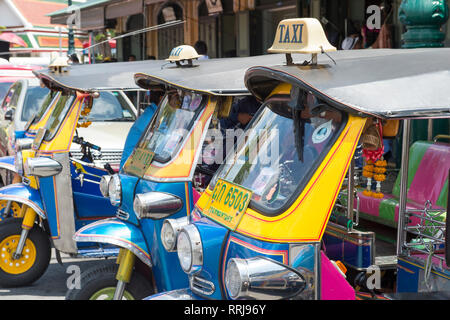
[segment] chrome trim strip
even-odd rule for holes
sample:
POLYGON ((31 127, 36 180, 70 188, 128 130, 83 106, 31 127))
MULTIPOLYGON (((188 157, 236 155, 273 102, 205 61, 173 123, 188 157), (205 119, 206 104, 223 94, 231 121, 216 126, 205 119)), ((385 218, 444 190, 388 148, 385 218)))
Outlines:
POLYGON ((93 236, 85 235, 79 235, 75 234, 73 239, 78 242, 88 242, 103 243, 107 243, 115 245, 126 249, 131 251, 144 263, 151 268, 152 264, 151 260, 148 258, 140 251, 135 247, 126 241, 118 238, 113 238, 113 237, 97 235, 93 236))
POLYGON ((17 202, 22 203, 32 208, 41 218, 46 219, 48 219, 47 218, 44 211, 35 203, 28 199, 22 198, 17 196, 9 195, 4 195, 0 194, 0 200, 11 200, 17 202))

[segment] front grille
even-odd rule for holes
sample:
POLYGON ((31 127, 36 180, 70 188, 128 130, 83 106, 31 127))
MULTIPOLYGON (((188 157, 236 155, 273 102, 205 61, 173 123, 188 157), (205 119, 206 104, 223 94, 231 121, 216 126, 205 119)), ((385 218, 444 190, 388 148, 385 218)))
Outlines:
POLYGON ((193 275, 195 276, 190 277, 190 287, 193 292, 204 295, 210 295, 214 293, 215 289, 215 287, 213 283, 198 276, 193 275))
MULTIPOLYGON (((96 163, 104 164, 109 163, 109 164, 120 163, 122 155, 122 151, 103 151, 102 150, 101 155, 96 154, 96 152, 93 152, 92 155, 96 163)), ((80 160, 83 156, 82 152, 78 151, 73 152, 71 151, 70 153, 72 158, 77 159, 75 160, 80 160)))

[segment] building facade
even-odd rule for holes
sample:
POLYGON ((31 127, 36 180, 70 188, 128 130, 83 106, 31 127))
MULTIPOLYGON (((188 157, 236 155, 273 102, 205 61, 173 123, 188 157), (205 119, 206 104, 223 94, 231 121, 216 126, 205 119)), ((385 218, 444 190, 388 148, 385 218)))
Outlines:
MULTIPOLYGON (((344 39, 359 36, 363 41, 361 48, 401 47, 405 27, 401 22, 398 15, 402 0, 125 0, 89 0, 78 4, 74 1, 80 16, 80 30, 90 33, 92 46, 97 35, 112 34, 117 38, 114 58, 121 62, 133 55, 139 60, 152 58, 161 59, 168 58, 171 48, 183 44, 193 45, 198 39, 207 43, 208 54, 211 58, 256 55, 266 53, 267 48, 271 46, 278 23, 282 19, 298 17, 314 17, 320 20, 324 26, 331 43, 341 49, 344 39), (159 25, 179 20, 181 24, 156 29, 159 25), (131 34, 138 30, 151 27, 155 29, 143 33, 131 34)), ((49 14, 52 23, 64 24, 68 17, 74 12, 64 9, 49 14)), ((445 45, 450 43, 449 23, 440 27, 445 36, 445 45)), ((94 50, 100 50, 100 45, 94 50)))
MULTIPOLYGON (((26 45, 7 44, 6 49, 9 49, 9 56, 34 57, 49 57, 51 51, 57 51, 66 52, 68 45, 68 30, 65 23, 57 24, 52 24, 47 14, 59 9, 63 9, 67 7, 67 1, 49 0, 0 0, 0 26, 4 27, 3 32, 12 32, 22 38, 26 45)), ((81 49, 83 41, 87 40, 87 33, 77 29, 74 34, 75 48, 81 49)))

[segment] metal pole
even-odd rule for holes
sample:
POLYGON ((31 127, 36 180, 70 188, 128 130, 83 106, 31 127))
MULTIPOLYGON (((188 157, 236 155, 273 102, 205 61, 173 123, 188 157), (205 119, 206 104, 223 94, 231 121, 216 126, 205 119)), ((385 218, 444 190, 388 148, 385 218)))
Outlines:
POLYGON ((62 40, 61 27, 58 27, 59 35, 59 56, 62 56, 62 40))
POLYGON ((354 166, 355 162, 353 157, 348 170, 348 183, 347 194, 348 192, 347 199, 347 218, 353 222, 354 216, 354 166))
POLYGON ((398 226, 397 231, 397 256, 399 256, 402 252, 403 245, 405 241, 406 237, 406 230, 405 226, 406 222, 406 214, 405 216, 407 198, 408 176, 409 152, 410 147, 409 142, 410 133, 411 127, 411 120, 405 119, 403 122, 402 154, 400 174, 401 173, 400 187, 399 204, 398 226))
POLYGON ((428 119, 428 123, 427 138, 428 141, 432 141, 433 137, 433 119, 428 119))
MULTIPOLYGON (((75 53, 74 39, 74 35, 73 30, 71 26, 68 26, 68 51, 67 53, 69 56, 75 53)), ((70 7, 72 4, 72 0, 68 0, 68 6, 70 7)))

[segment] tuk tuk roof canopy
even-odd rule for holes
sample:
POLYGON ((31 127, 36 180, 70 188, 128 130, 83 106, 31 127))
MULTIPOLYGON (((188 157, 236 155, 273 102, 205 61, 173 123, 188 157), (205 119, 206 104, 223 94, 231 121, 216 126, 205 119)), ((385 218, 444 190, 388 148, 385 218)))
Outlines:
POLYGON ((284 55, 277 54, 275 55, 265 55, 249 57, 228 58, 214 59, 204 59, 195 61, 192 67, 187 66, 179 67, 172 63, 166 63, 163 69, 152 72, 140 72, 135 75, 135 80, 137 84, 143 88, 147 88, 166 86, 202 93, 213 95, 231 96, 246 95, 250 94, 244 83, 244 76, 247 69, 257 64, 266 65, 272 65, 277 63, 281 63, 285 60, 284 55))
POLYGON ((307 55, 293 55, 294 61, 299 64, 289 66, 285 65, 272 66, 259 64, 249 69, 246 74, 245 79, 246 86, 258 99, 262 100, 268 96, 278 83, 285 82, 297 85, 313 93, 320 98, 339 108, 358 113, 387 119, 392 118, 439 118, 450 117, 450 48, 426 49, 380 49, 344 50, 329 53, 330 58, 323 54, 319 55, 317 65, 300 65, 307 55))
POLYGON ((66 72, 56 73, 47 68, 33 72, 37 77, 41 79, 44 84, 51 89, 61 90, 75 90, 88 93, 97 91, 120 90, 137 90, 142 88, 137 86, 132 76, 138 72, 155 70, 160 70, 165 61, 155 60, 146 60, 144 61, 123 62, 88 64, 75 64, 65 68, 66 72))

